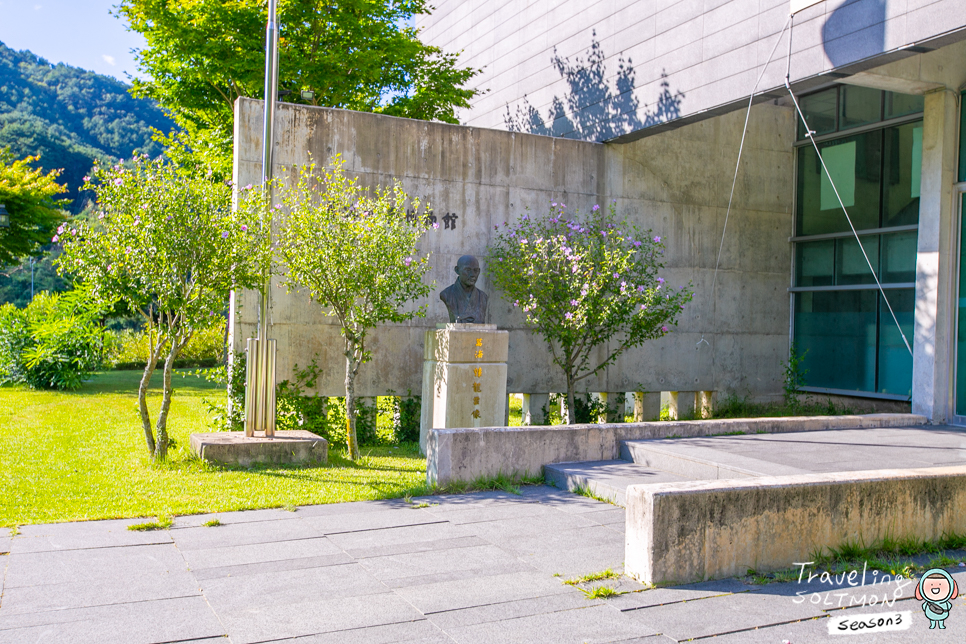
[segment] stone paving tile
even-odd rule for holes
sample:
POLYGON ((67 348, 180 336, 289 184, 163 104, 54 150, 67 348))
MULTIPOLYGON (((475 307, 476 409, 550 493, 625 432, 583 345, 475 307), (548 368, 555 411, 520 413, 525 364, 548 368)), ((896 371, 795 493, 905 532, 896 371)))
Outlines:
POLYGON ((200 581, 209 579, 294 570, 315 568, 352 563, 356 561, 343 552, 335 554, 270 561, 258 563, 231 565, 193 570, 192 573, 196 579, 200 581))
POLYGON ((427 524, 442 523, 443 519, 410 506, 402 508, 386 510, 370 513, 337 514, 303 518, 303 522, 319 532, 327 535, 394 528, 427 524))
POLYGON ((215 608, 227 628, 232 644, 245 644, 372 627, 382 625, 420 620, 424 617, 405 600, 393 593, 342 598, 303 597, 302 602, 268 603, 263 600, 257 600, 248 606, 222 610, 215 608))
POLYGON ((10 546, 12 538, 10 529, 4 528, 0 528, 0 554, 8 553, 10 550, 10 546))
POLYGON ((758 627, 800 620, 825 615, 821 609, 808 603, 795 603, 792 597, 749 592, 645 608, 629 612, 638 613, 640 618, 653 625, 663 634, 679 640, 712 636, 758 627))
POLYGON ((35 552, 105 548, 111 547, 171 543, 172 538, 168 530, 142 531, 129 531, 126 526, 147 521, 145 518, 120 520, 28 525, 20 529, 21 534, 12 540, 10 552, 16 554, 35 552))
POLYGON ((360 560, 372 557, 379 557, 397 554, 438 551, 488 545, 488 542, 476 536, 464 536, 405 543, 371 546, 363 548, 347 548, 347 552, 353 557, 360 560))
POLYGON ((343 598, 386 593, 387 587, 368 573, 359 564, 351 563, 343 565, 273 572, 205 580, 201 584, 204 595, 217 611, 243 609, 247 607, 287 603, 298 603, 314 598, 339 597, 343 598))
POLYGON ((493 504, 473 507, 459 506, 437 507, 431 506, 420 511, 433 515, 440 520, 445 520, 456 525, 464 525, 488 522, 505 519, 511 519, 544 517, 560 512, 556 509, 536 503, 520 502, 493 504))
POLYGON ((128 578, 133 575, 156 577, 163 574, 186 572, 187 568, 182 557, 173 544, 142 546, 13 554, 4 557, 9 560, 5 588, 9 588, 79 582, 109 581, 128 578))
POLYGON ((575 494, 549 486, 525 486, 520 488, 522 497, 531 502, 535 502, 557 508, 565 512, 579 514, 586 512, 592 512, 613 507, 611 504, 598 501, 594 499, 575 494))
POLYGON ((122 583, 116 578, 79 581, 64 583, 5 588, 2 607, 4 615, 71 609, 194 596, 202 594, 198 581, 188 571, 157 574, 145 574, 131 570, 122 583))
POLYGON ((324 537, 280 542, 182 551, 182 555, 189 568, 193 570, 259 563, 313 557, 345 554, 340 548, 324 537))
POLYGON ((576 590, 562 584, 556 579, 539 572, 519 572, 480 578, 474 578, 403 587, 395 589, 396 593, 408 601, 424 614, 428 614, 496 603, 500 603, 549 595, 577 593, 576 590))
POLYGON ((624 508, 620 507, 610 507, 612 508, 592 511, 581 515, 583 517, 601 524, 602 525, 617 525, 624 526, 626 518, 626 513, 624 508))
MULTIPOLYGON (((361 565, 375 577, 391 585, 413 585, 405 581, 441 574, 466 573, 486 575, 488 568, 503 567, 502 572, 525 571, 534 572, 531 568, 515 557, 492 545, 485 545, 455 549, 401 554, 368 558, 360 561, 361 565), (514 570, 506 570, 509 566, 514 570), (400 581, 405 583, 392 584, 400 581)), ((502 574, 498 572, 490 574, 502 574)))
POLYGON ((297 506, 296 513, 299 518, 330 516, 362 513, 369 514, 386 510, 395 510, 413 507, 410 503, 401 498, 393 499, 337 503, 297 506))
POLYGON ((293 520, 299 518, 299 513, 281 509, 275 508, 273 509, 247 510, 179 516, 174 518, 174 528, 191 527, 197 527, 212 519, 217 519, 225 525, 243 523, 293 520))
POLYGON ((588 527, 599 527, 600 524, 586 518, 580 514, 572 514, 561 512, 551 511, 543 515, 493 520, 483 523, 468 524, 464 527, 480 537, 494 542, 499 541, 515 540, 522 537, 537 535, 546 535, 588 527))
POLYGON ((469 508, 487 505, 533 503, 534 501, 522 492, 533 487, 541 488, 545 486, 522 486, 520 495, 500 490, 496 490, 461 494, 444 494, 412 498, 413 504, 427 503, 432 506, 446 509, 451 508, 469 508))
POLYGON ((369 627, 282 640, 272 640, 272 644, 393 644, 399 642, 412 642, 417 641, 423 644, 454 644, 454 641, 430 621, 424 620, 369 627))
POLYGON ((598 525, 584 528, 509 538, 499 537, 489 537, 494 544, 513 554, 526 563, 549 574, 558 573, 566 577, 571 577, 601 571, 609 567, 616 571, 623 571, 623 566, 625 546, 623 537, 618 533, 603 526, 598 525))
POLYGON ((415 543, 474 536, 474 533, 461 526, 455 526, 446 522, 346 533, 332 534, 327 537, 331 542, 342 548, 352 556, 356 556, 356 552, 365 552, 374 548, 395 548, 415 543))
POLYGON ((722 595, 746 592, 760 588, 759 586, 752 586, 733 579, 727 579, 670 587, 654 588, 640 592, 626 594, 608 600, 609 605, 622 610, 631 610, 653 606, 658 606, 722 595))
POLYGON ((269 544, 279 542, 323 537, 324 533, 305 521, 288 521, 266 522, 231 523, 213 527, 192 527, 169 531, 178 547, 181 551, 255 544, 269 544))
POLYGON ((522 644, 605 643, 658 634, 656 630, 634 617, 605 605, 599 605, 583 608, 504 620, 485 624, 450 628, 446 632, 459 644, 522 644))
POLYGON ((521 617, 552 613, 574 609, 591 607, 604 604, 605 600, 600 599, 590 600, 577 592, 565 593, 482 605, 431 614, 429 619, 445 631, 455 627, 482 624, 521 617))
POLYGON ((226 632, 202 596, 85 608, 12 615, 0 614, 0 644, 24 644, 28 642, 68 642, 72 644, 149 644, 224 636, 226 632))

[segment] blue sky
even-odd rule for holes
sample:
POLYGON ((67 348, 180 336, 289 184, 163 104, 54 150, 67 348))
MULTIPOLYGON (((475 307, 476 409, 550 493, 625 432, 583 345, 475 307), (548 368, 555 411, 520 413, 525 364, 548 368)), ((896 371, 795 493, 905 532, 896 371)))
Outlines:
POLYGON ((60 62, 114 77, 127 83, 126 73, 136 76, 136 66, 131 49, 144 47, 144 41, 141 35, 127 30, 124 22, 109 13, 118 0, 0 0, 0 42, 15 50, 28 50, 52 63, 60 62))

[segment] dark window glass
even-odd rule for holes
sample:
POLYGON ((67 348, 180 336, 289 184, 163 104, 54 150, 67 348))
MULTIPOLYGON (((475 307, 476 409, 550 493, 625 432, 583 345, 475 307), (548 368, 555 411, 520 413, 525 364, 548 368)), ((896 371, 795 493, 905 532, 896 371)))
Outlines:
POLYGON ((881 235, 881 264, 879 278, 882 283, 893 283, 914 282, 916 277, 917 243, 917 231, 910 232, 881 235))
POLYGON ((911 114, 922 112, 924 108, 924 100, 922 96, 895 93, 886 91, 885 94, 885 119, 889 119, 911 114))
MULTIPOLYGON (((878 392, 883 393, 903 395, 911 395, 912 373, 913 363, 912 358, 887 307, 880 294, 880 324, 878 350, 878 392)), ((915 289, 886 289, 885 293, 906 338, 911 346, 914 320, 915 296, 915 289)))
POLYGON ((798 350, 805 353, 803 366, 807 371, 805 379, 808 386, 859 391, 875 391, 876 325, 878 292, 869 290, 803 292, 795 294, 795 340, 798 350))
MULTIPOLYGON (((961 237, 959 271, 958 308, 958 321, 956 353, 956 404, 955 413, 962 416, 966 416, 966 226, 966 222, 961 217, 961 237)), ((966 192, 961 197, 961 213, 966 213, 966 192)))
POLYGON ((797 243, 796 248, 796 286, 828 286, 834 284, 834 262, 835 240, 830 240, 803 243, 797 243))
POLYGON ((878 272, 879 237, 874 235, 860 237, 865 253, 868 257, 868 262, 854 237, 836 239, 835 285, 863 284, 875 284, 875 279, 869 265, 869 261, 878 272))
MULTIPOLYGON (((806 121, 810 129, 814 131, 817 136, 833 132, 837 129, 836 119, 838 98, 838 88, 830 88, 830 89, 800 98, 800 105, 806 121)), ((804 126, 799 122, 799 139, 805 138, 804 126)))
POLYGON ((882 112, 882 94, 880 90, 856 86, 846 86, 840 88, 839 130, 842 130, 880 121, 882 112))
POLYGON ((885 129, 884 134, 883 209, 883 227, 917 224, 919 220, 919 208, 922 154, 922 121, 885 129))
POLYGON ((811 145, 799 148, 798 196, 797 205, 798 214, 797 235, 806 235, 848 231, 849 225, 833 189, 833 181, 857 230, 879 227, 881 157, 882 131, 873 131, 818 144, 829 175, 825 174, 820 159, 811 145))
MULTIPOLYGON (((959 172, 958 181, 962 182, 966 181, 966 109, 963 108, 963 100, 960 101, 961 116, 960 139, 959 162, 959 172)), ((964 92, 961 98, 966 100, 966 92, 964 92)))

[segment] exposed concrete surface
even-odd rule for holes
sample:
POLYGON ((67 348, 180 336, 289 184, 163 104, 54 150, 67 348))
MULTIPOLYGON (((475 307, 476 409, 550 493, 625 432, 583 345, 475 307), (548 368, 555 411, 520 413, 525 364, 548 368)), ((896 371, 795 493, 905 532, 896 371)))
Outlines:
POLYGON ((427 477, 429 482, 443 484, 455 480, 471 481, 477 478, 513 473, 539 474, 545 464, 569 462, 613 460, 620 457, 621 441, 661 438, 703 436, 740 432, 748 434, 817 431, 833 429, 912 426, 926 423, 925 417, 903 414, 869 414, 871 415, 740 419, 586 425, 492 427, 475 429, 434 429, 429 432, 427 444, 427 477))
POLYGON ((227 465, 237 465, 246 467, 256 463, 285 464, 294 464, 327 463, 328 443, 324 438, 305 430, 285 430, 276 432, 274 437, 266 438, 262 432, 256 432, 255 437, 246 437, 244 432, 228 432, 194 433, 190 435, 190 446, 193 453, 200 458, 216 463, 227 465))
MULTIPOLYGON (((5 581, 0 612, 0 643, 9 644, 43 641, 77 644, 145 644, 180 641, 235 644, 272 641, 288 644, 385 644, 416 641, 429 644, 472 644, 518 642, 522 644, 634 643, 667 644, 716 635, 715 642, 750 644, 868 642, 873 644, 962 642, 966 600, 956 599, 946 630, 930 631, 909 584, 880 583, 858 586, 815 579, 757 586, 738 579, 647 589, 624 576, 582 586, 608 585, 626 594, 592 601, 562 580, 607 569, 622 572, 624 511, 562 491, 541 486, 521 488, 521 495, 492 492, 413 499, 420 510, 399 500, 300 507, 297 511, 263 510, 176 517, 172 530, 136 534, 125 527, 141 519, 23 526, 8 555, 0 558, 5 581), (912 626, 908 631, 851 637, 828 636, 830 617, 891 610, 912 611, 912 626), (899 600, 892 606, 861 606, 873 596, 899 600), (222 522, 217 528, 201 526, 214 517, 222 522)), ((966 587, 966 573, 952 569, 960 588, 966 587)), ((948 553, 959 562, 965 553, 948 553)))
POLYGON ((850 542, 870 544, 887 537, 935 540, 945 534, 966 532, 966 465, 931 468, 800 475, 719 481, 699 481, 632 486, 627 489, 626 552, 626 572, 646 583, 697 581, 734 576, 750 569, 765 571, 789 567, 789 562, 806 561, 813 551, 850 542))

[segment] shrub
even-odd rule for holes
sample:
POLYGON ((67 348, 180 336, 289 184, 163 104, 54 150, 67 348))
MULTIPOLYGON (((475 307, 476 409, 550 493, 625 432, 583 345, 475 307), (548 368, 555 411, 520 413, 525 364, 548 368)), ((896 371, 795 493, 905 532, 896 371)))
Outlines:
POLYGON ((11 304, 0 305, 0 382, 20 382, 38 389, 74 390, 100 366, 103 343, 103 335, 98 325, 99 312, 90 307, 81 294, 75 291, 62 294, 39 293, 25 309, 18 309, 11 304))
POLYGON ((420 437, 420 427, 421 401, 420 397, 415 396, 409 391, 405 397, 393 395, 391 399, 391 408, 394 434, 397 442, 418 442, 420 437))
MULTIPOLYGON (((132 369, 144 369, 147 364, 150 348, 148 332, 128 329, 105 333, 105 365, 113 369, 123 370, 132 369)), ((225 323, 222 322, 195 332, 174 362, 174 368, 184 368, 199 367, 212 368, 225 363, 225 323)), ((158 366, 163 365, 163 360, 158 360, 158 366)))

